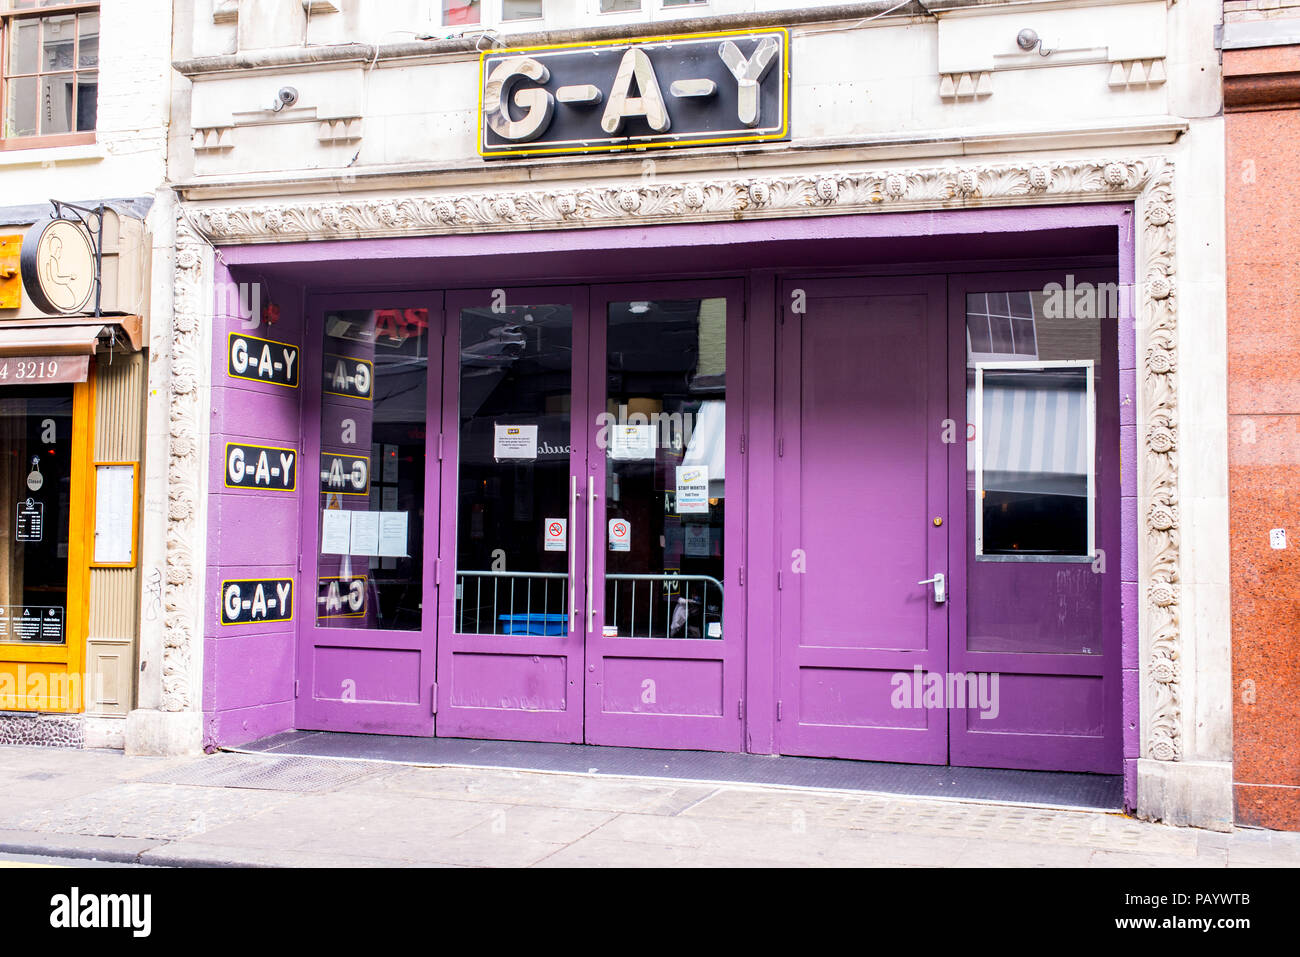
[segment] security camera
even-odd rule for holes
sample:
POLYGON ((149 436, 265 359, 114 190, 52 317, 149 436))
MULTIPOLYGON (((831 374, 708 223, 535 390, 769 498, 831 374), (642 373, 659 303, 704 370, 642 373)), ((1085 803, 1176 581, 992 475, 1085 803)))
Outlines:
POLYGON ((295 104, 298 98, 298 92, 296 88, 291 86, 285 86, 278 90, 275 104, 271 107, 272 111, 277 112, 284 108, 295 104))

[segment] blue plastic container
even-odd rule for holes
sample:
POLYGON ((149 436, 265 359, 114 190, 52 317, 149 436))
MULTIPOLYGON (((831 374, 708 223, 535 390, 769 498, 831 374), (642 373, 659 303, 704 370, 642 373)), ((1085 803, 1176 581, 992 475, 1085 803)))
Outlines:
POLYGON ((501 634, 512 635, 563 636, 567 631, 567 616, 562 614, 546 614, 531 613, 527 614, 500 615, 499 620, 502 626, 501 634))

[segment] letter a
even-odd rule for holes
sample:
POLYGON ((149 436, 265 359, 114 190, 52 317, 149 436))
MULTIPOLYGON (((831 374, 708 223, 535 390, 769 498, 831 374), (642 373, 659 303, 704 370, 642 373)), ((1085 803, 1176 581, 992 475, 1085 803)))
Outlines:
POLYGON ((602 130, 611 135, 617 135, 622 129, 626 119, 642 115, 654 133, 665 133, 670 127, 669 116, 650 59, 642 49, 633 47, 625 53, 615 78, 609 100, 601 121, 602 130), (634 77, 640 96, 629 95, 634 77))

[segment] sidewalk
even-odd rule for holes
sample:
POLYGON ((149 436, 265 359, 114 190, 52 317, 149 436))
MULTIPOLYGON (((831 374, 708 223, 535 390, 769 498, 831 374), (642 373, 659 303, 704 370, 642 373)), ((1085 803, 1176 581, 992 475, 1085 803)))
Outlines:
POLYGON ((1300 834, 1245 830, 1225 834, 1139 822, 1114 814, 850 793, 522 771, 421 767, 324 759, 222 754, 201 758, 129 758, 115 751, 82 751, 0 746, 0 852, 120 861, 167 866, 222 865, 277 866, 993 866, 1300 866, 1300 834))

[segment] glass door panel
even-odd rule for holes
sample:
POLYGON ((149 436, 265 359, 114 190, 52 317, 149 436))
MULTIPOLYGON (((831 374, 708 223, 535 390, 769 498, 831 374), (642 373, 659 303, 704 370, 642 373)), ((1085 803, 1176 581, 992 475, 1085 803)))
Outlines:
POLYGON ((716 282, 603 289, 594 307, 592 409, 599 409, 589 467, 596 498, 589 499, 592 582, 588 619, 587 741, 591 743, 722 750, 741 750, 741 638, 734 590, 740 507, 728 497, 728 474, 737 497, 738 407, 727 395, 740 393, 728 371, 739 368, 739 288, 716 282))
POLYGON ((443 427, 444 459, 443 541, 455 545, 443 551, 451 566, 440 579, 439 710, 440 733, 484 737, 581 741, 582 647, 578 610, 582 584, 578 556, 584 523, 577 505, 584 492, 586 345, 586 291, 563 289, 496 290, 449 295, 443 427))
POLYGON ((425 605, 433 594, 433 556, 427 554, 426 506, 436 504, 438 493, 436 444, 430 444, 430 405, 440 399, 441 310, 428 297, 402 302, 365 295, 316 299, 311 312, 304 358, 304 460, 317 467, 302 469, 305 502, 303 540, 309 559, 304 565, 304 617, 299 658, 298 728, 426 735, 433 733, 434 615, 425 605))

